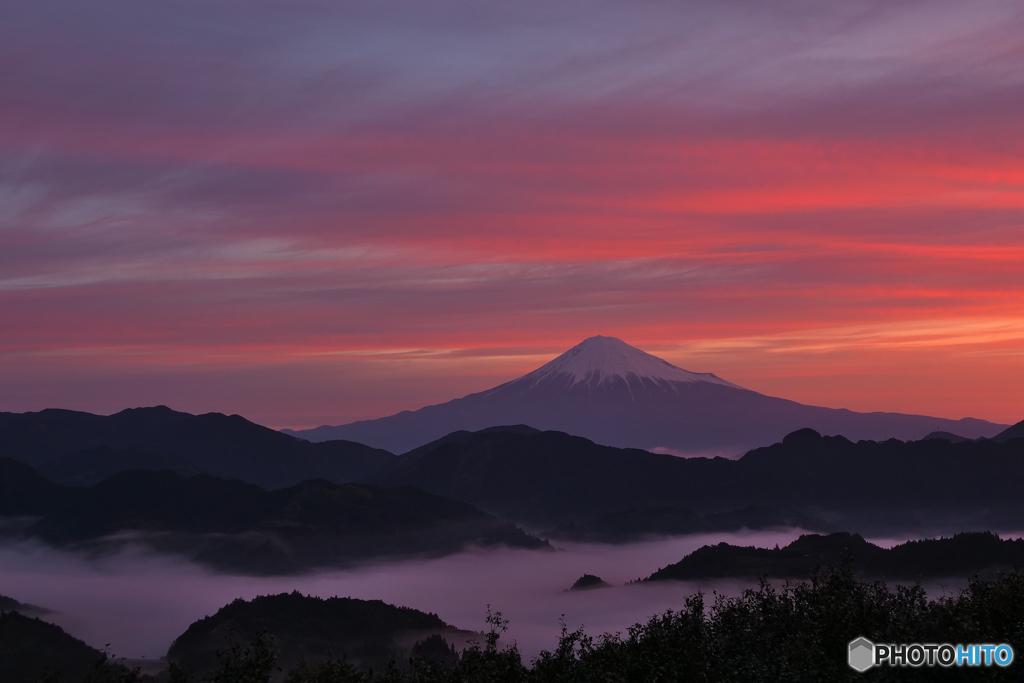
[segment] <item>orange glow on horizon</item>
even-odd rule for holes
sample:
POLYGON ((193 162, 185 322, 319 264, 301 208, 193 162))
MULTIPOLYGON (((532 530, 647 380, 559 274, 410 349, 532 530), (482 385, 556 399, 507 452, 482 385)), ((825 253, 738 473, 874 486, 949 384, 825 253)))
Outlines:
MULTIPOLYGON (((835 8, 800 9, 827 39, 811 39, 789 21, 733 25, 751 8, 725 12, 706 7, 708 25, 749 39, 728 49, 669 33, 642 55, 632 50, 683 17, 675 5, 649 9, 670 18, 637 27, 608 7, 593 10, 604 22, 571 16, 535 59, 534 24, 503 23, 493 54, 460 23, 409 27, 409 44, 376 51, 373 42, 328 41, 302 31, 233 50, 237 16, 219 33, 200 15, 187 51, 147 25, 109 33, 106 15, 61 27, 44 17, 10 34, 12 61, 0 74, 6 100, 0 104, 0 411, 62 406, 109 411, 138 404, 171 403, 182 409, 239 412, 270 425, 306 426, 383 415, 461 396, 522 374, 593 334, 613 335, 690 370, 717 374, 743 386, 807 403, 1016 422, 1024 417, 1024 161, 1019 112, 1024 53, 1014 49, 1024 28, 1017 6, 996 4, 965 19, 962 7, 906 8, 906 22, 868 9, 854 34, 835 8), (607 31, 615 55, 592 43, 593 31, 607 31)), ((322 21, 340 34, 351 27, 342 2, 322 21)), ((393 18, 367 13, 370 28, 390 37, 393 18)))

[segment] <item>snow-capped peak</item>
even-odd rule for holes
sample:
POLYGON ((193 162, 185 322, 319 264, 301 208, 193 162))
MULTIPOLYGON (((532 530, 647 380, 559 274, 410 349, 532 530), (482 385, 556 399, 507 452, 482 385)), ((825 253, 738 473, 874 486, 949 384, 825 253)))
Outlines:
POLYGON ((516 382, 527 382, 532 385, 549 378, 562 375, 573 376, 573 384, 583 382, 594 385, 620 377, 626 379, 631 375, 644 379, 662 380, 672 382, 704 382, 740 388, 710 373, 695 373, 682 369, 613 337, 595 336, 585 340, 553 360, 521 378, 516 382))

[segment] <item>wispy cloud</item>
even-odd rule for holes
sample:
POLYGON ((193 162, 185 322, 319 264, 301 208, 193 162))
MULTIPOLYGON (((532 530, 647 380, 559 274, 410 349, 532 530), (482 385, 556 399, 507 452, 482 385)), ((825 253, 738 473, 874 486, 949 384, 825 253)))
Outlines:
MULTIPOLYGON (((1024 100, 1024 12, 1016 1, 922 2, 639 3, 359 2, 297 6, 279 2, 155 5, 94 1, 6 8, 0 40, 0 409, 22 410, 50 405, 115 407, 181 397, 181 408, 230 410, 233 396, 256 418, 276 424, 413 408, 509 378, 593 333, 616 334, 689 367, 806 401, 825 400, 811 385, 778 385, 782 372, 836 374, 904 368, 921 376, 971 354, 972 389, 919 381, 920 392, 905 391, 906 378, 879 379, 889 408, 961 412, 964 393, 994 397, 978 404, 978 416, 1009 419, 1019 400, 1024 246, 1024 173, 1018 123, 1024 100), (370 409, 354 390, 305 390, 281 369, 286 364, 297 377, 382 385, 370 409), (227 372, 240 389, 204 403, 227 372), (168 368, 188 367, 189 385, 168 380, 168 368), (253 382, 269 388, 254 399, 253 382)), ((862 408, 870 403, 851 385, 846 396, 862 408)))

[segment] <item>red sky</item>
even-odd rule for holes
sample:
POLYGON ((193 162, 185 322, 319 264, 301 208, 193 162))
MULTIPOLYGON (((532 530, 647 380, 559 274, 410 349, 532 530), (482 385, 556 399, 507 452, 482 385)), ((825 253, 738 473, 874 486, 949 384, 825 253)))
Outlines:
POLYGON ((1016 422, 1024 418, 1024 13, 1020 2, 738 2, 136 3, 101 0, 88 3, 19 3, 0 19, 0 411, 66 407, 102 413, 161 402, 181 410, 238 413, 267 425, 301 427, 383 415, 480 391, 532 369, 589 335, 613 335, 692 371, 711 372, 750 389, 811 404, 1016 422))

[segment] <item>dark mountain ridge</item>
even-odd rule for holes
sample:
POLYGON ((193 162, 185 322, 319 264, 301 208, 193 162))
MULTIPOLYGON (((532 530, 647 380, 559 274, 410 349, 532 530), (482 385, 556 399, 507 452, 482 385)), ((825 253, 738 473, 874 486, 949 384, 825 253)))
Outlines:
POLYGON ((202 474, 203 470, 193 463, 176 455, 155 454, 135 448, 120 450, 107 446, 98 447, 61 456, 49 460, 38 467, 39 473, 57 483, 73 486, 92 486, 117 473, 128 470, 147 470, 152 471, 169 470, 186 477, 202 474))
POLYGON ((0 458, 0 517, 29 517, 42 515, 60 505, 67 497, 67 488, 43 477, 29 465, 9 458, 0 458))
POLYGON ((1005 540, 989 532, 958 533, 951 538, 910 541, 887 549, 870 543, 858 534, 838 533, 827 535, 804 535, 783 548, 741 547, 725 543, 701 547, 678 562, 656 571, 644 581, 677 580, 694 580, 716 578, 751 578, 763 573, 776 578, 809 578, 818 567, 838 566, 848 562, 856 574, 867 577, 908 579, 950 577, 966 577, 1024 566, 1024 539, 1005 540))
POLYGON ((183 473, 193 471, 246 481, 268 488, 288 487, 306 479, 322 478, 338 483, 357 480, 386 466, 394 457, 391 453, 352 442, 332 441, 314 444, 253 423, 239 416, 214 413, 193 415, 161 407, 128 409, 108 417, 67 410, 50 409, 32 413, 0 413, 0 455, 26 462, 59 482, 89 485, 123 469, 174 469, 183 473))
POLYGON ((1019 439, 1024 438, 1024 420, 1011 426, 998 434, 994 436, 990 439, 999 443, 1004 443, 1012 439, 1019 439))
POLYGON ((497 424, 524 424, 542 430, 559 431, 579 435, 605 445, 648 449, 665 448, 680 453, 734 457, 754 447, 780 440, 786 434, 807 426, 826 434, 843 434, 854 440, 917 439, 933 431, 945 431, 971 438, 994 435, 1007 426, 970 418, 957 420, 893 413, 864 413, 806 405, 744 389, 712 374, 688 372, 614 338, 598 336, 586 340, 535 371, 494 388, 443 403, 372 420, 287 432, 312 441, 347 439, 401 453, 458 430, 476 431, 497 424))
POLYGON ((896 440, 853 442, 841 436, 825 437, 807 428, 790 434, 778 444, 753 450, 739 459, 682 458, 635 449, 617 449, 559 432, 541 432, 520 428, 455 433, 398 457, 393 468, 373 480, 384 485, 414 485, 436 494, 465 501, 496 514, 533 525, 592 524, 601 517, 647 511, 641 518, 657 508, 677 508, 677 516, 732 513, 751 506, 817 518, 829 512, 885 527, 886 520, 909 529, 928 516, 960 522, 969 519, 982 528, 1009 528, 1024 521, 1019 492, 1024 489, 1024 439, 951 442, 939 439, 905 442, 896 440))
POLYGON ((0 493, 17 490, 6 482, 18 482, 29 490, 45 491, 45 498, 34 499, 16 494, 0 499, 0 508, 10 516, 33 515, 42 517, 16 533, 61 547, 103 552, 128 542, 142 543, 160 551, 177 553, 217 569, 260 574, 278 574, 346 564, 375 557, 413 555, 440 555, 458 551, 469 545, 545 548, 548 544, 465 503, 431 495, 413 487, 383 488, 361 484, 338 484, 316 479, 269 492, 253 484, 204 475, 186 478, 169 471, 124 471, 90 487, 67 487, 48 482, 25 465, 10 459, 0 459, 0 493))

